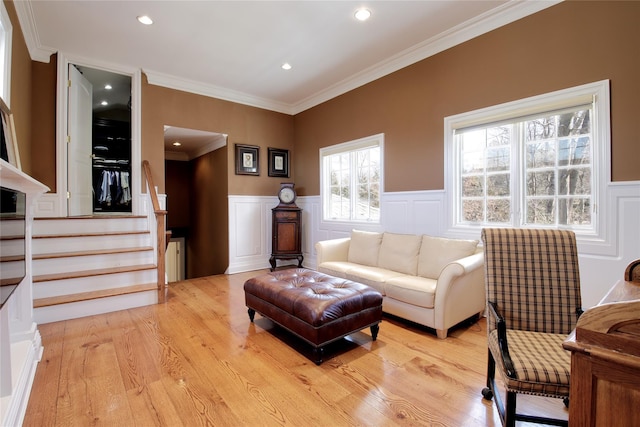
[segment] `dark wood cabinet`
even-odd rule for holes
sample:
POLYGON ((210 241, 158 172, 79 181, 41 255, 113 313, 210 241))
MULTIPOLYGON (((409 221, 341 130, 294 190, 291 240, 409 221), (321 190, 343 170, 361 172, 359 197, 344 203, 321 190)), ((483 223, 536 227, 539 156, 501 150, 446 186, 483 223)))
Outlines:
POLYGON ((615 285, 597 306, 592 307, 585 311, 578 320, 575 330, 563 344, 564 348, 572 352, 571 361, 569 427, 609 426, 634 427, 640 425, 640 347, 640 283, 632 280, 630 275, 615 285))
POLYGON ((276 267, 276 260, 281 259, 287 260, 294 259, 298 259, 298 267, 301 268, 303 260, 301 241, 301 209, 297 207, 285 206, 287 207, 277 207, 272 209, 272 253, 269 261, 271 265, 271 271, 274 271, 276 267))

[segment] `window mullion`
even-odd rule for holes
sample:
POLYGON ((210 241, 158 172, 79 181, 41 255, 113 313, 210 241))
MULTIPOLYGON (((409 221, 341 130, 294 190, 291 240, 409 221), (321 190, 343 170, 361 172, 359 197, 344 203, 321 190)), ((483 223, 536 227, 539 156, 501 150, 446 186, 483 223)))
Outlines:
POLYGON ((511 223, 516 227, 522 226, 523 218, 522 212, 526 205, 524 187, 526 180, 521 179, 526 172, 526 152, 524 139, 524 126, 522 122, 515 122, 510 126, 511 132, 511 142, 510 146, 511 152, 511 157, 510 191, 511 223))
POLYGON ((349 182, 350 202, 351 209, 350 210, 350 220, 357 220, 357 176, 358 172, 357 165, 357 151, 355 151, 350 153, 349 157, 350 159, 350 178, 349 182))

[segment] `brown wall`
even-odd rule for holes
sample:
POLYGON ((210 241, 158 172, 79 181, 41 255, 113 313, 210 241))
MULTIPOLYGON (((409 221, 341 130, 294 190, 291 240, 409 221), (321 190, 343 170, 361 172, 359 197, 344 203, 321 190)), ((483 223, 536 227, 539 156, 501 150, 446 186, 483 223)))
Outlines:
POLYGON ((49 63, 32 61, 32 115, 34 119, 31 123, 32 146, 31 165, 30 175, 50 188, 51 192, 56 192, 56 95, 57 73, 57 55, 52 55, 49 63))
POLYGON ((187 238, 187 278, 192 278, 224 273, 228 266, 229 256, 229 249, 227 187, 226 176, 216 172, 226 169, 227 163, 228 149, 224 147, 199 157, 190 162, 190 183, 191 190, 189 230, 187 238))
POLYGON ((4 1, 6 8, 13 27, 12 40, 12 58, 10 98, 8 103, 14 118, 15 129, 19 155, 21 160, 22 170, 29 174, 32 170, 31 162, 32 152, 31 142, 32 138, 31 127, 32 118, 31 113, 32 77, 30 56, 21 30, 13 2, 4 1))
POLYGON ((640 180, 640 145, 637 138, 637 98, 640 93, 640 2, 569 2, 562 3, 471 40, 322 104, 295 116, 295 181, 300 193, 306 195, 319 195, 319 148, 383 132, 385 136, 385 192, 444 189, 444 166, 443 119, 447 116, 557 90, 605 79, 611 79, 612 147, 612 180, 617 181, 640 180))
POLYGON ((185 228, 189 227, 191 207, 191 163, 184 161, 165 161, 165 193, 167 197, 167 229, 185 228))

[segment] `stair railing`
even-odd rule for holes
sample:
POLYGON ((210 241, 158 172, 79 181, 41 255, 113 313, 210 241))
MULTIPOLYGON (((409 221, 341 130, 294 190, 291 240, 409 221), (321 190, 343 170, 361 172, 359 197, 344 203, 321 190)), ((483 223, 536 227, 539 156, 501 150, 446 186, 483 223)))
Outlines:
POLYGON ((150 196, 151 201, 156 220, 157 260, 157 278, 158 302, 161 303, 166 300, 165 272, 165 254, 167 242, 166 241, 166 226, 165 222, 167 211, 161 209, 156 188, 154 184, 150 168, 149 162, 145 159, 142 163, 147 185, 147 191, 150 196))

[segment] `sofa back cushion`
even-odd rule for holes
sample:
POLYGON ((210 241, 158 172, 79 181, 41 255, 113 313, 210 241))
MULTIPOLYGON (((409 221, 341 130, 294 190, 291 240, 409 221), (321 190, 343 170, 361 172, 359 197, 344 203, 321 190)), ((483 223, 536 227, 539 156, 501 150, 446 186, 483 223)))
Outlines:
POLYGON ((434 279, 438 279, 440 273, 445 266, 451 262, 474 254, 478 244, 478 240, 470 240, 452 239, 428 236, 429 235, 422 235, 422 243, 418 259, 418 275, 424 277, 434 279))
POLYGON ((382 233, 353 230, 352 229, 347 261, 354 263, 370 266, 377 266, 379 251, 381 244, 383 234, 382 233))
POLYGON ((420 250, 422 239, 421 235, 411 235, 388 233, 384 232, 378 258, 378 267, 387 269, 414 276, 417 274, 418 256, 420 250))

